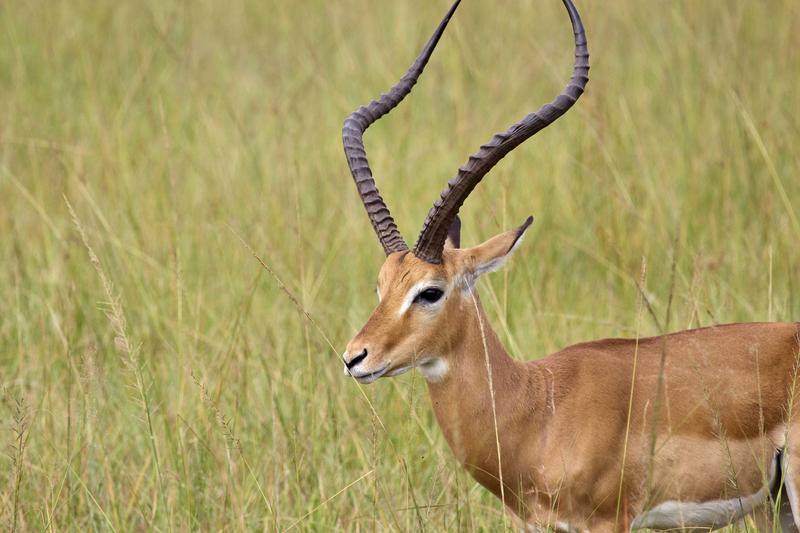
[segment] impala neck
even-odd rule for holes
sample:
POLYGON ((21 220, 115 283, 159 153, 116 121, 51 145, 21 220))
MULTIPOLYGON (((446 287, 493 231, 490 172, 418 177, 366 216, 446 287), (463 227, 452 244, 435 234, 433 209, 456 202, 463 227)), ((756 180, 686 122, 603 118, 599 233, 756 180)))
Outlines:
POLYGON ((456 456, 480 483, 499 495, 500 469, 498 465, 495 420, 500 443, 504 480, 506 487, 514 475, 515 437, 530 433, 519 426, 530 424, 542 411, 538 404, 544 402, 540 387, 541 377, 537 365, 520 363, 510 357, 488 322, 476 293, 474 301, 467 296, 459 321, 458 330, 450 352, 445 356, 449 366, 448 374, 440 382, 429 382, 429 390, 435 415, 447 441, 456 456), (492 390, 489 386, 487 360, 491 372, 495 409, 492 408, 492 390))

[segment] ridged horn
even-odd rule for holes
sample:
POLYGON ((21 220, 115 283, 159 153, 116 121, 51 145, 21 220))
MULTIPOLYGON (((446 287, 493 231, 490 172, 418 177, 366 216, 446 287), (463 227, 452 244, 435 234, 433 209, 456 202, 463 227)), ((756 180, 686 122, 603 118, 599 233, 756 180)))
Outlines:
POLYGON ((579 14, 571 0, 562 0, 571 20, 574 34, 574 49, 575 61, 572 76, 565 90, 550 103, 545 104, 537 111, 529 114, 504 132, 495 134, 488 143, 481 146, 458 171, 457 176, 450 180, 427 216, 414 250, 414 255, 427 262, 436 264, 441 263, 443 247, 452 223, 462 204, 485 175, 506 155, 523 142, 554 122, 570 108, 582 94, 588 81, 589 57, 585 32, 579 14))
POLYGON ((449 21, 461 1, 456 0, 451 7, 419 55, 403 77, 386 93, 355 111, 345 119, 342 134, 345 155, 360 196, 376 233, 387 255, 394 252, 408 249, 389 211, 376 186, 368 161, 363 141, 363 133, 372 124, 395 107, 408 95, 420 76, 449 21))

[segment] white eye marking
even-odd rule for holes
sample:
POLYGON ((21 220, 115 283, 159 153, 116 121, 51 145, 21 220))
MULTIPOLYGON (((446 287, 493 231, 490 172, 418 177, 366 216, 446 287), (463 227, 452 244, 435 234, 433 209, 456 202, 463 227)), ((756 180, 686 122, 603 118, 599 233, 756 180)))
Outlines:
POLYGON ((378 298, 379 303, 380 303, 382 299, 379 287, 376 287, 377 298, 378 298))
MULTIPOLYGON (((425 280, 417 283, 408 291, 398 312, 398 316, 402 316, 414 302, 417 295, 424 290, 430 288, 435 288, 444 291, 444 288, 429 280, 425 280)), ((443 302, 445 298, 441 298, 438 302, 429 305, 431 307, 436 306, 443 302)))

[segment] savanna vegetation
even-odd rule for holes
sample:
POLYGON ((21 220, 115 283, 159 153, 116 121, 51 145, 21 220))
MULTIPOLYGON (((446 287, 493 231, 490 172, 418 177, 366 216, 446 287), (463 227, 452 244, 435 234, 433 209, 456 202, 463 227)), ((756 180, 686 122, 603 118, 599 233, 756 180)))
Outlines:
MULTIPOLYGON (((407 67, 448 6, 441 1, 186 1, 32 0, 0 2, 0 491, 0 529, 21 531, 106 530, 490 531, 504 526, 502 506, 457 466, 434 423, 421 376, 414 373, 364 387, 343 376, 339 353, 375 303, 375 278, 383 256, 354 188, 342 152, 339 129, 346 114, 388 88, 407 67)), ((574 342, 612 336, 633 336, 734 321, 800 320, 800 89, 800 3, 785 0, 706 2, 625 1, 580 3, 593 61, 587 93, 567 116, 513 153, 490 174, 462 210, 464 244, 478 242, 535 214, 536 221, 509 268, 480 282, 486 309, 513 357, 533 360, 574 342)), ((366 141, 379 186, 407 239, 412 242, 429 207, 448 178, 479 144, 562 89, 572 66, 571 30, 560 1, 502 0, 462 4, 419 84, 407 101, 367 132, 366 141)))

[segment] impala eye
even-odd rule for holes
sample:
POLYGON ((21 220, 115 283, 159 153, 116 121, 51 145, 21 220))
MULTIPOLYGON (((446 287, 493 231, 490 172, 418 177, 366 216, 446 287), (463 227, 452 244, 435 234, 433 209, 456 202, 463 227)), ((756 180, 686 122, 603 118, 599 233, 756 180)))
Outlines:
POLYGON ((438 288, 427 288, 416 295, 414 299, 414 303, 427 303, 429 304, 437 302, 444 295, 444 291, 438 288))

